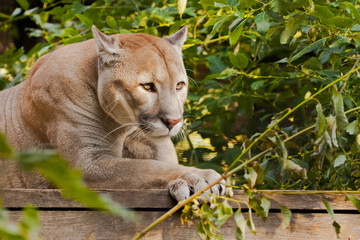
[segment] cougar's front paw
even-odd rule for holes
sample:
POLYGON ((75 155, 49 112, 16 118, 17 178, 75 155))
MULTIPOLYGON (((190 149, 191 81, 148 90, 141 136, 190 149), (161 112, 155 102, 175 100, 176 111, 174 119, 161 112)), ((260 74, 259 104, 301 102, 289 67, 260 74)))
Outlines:
MULTIPOLYGON (((221 177, 219 174, 213 170, 208 170, 196 169, 196 171, 191 173, 185 174, 180 178, 174 180, 170 182, 168 186, 170 194, 174 198, 178 201, 184 200, 190 197, 194 193, 196 193, 200 191, 210 184, 214 182, 221 177)), ((208 200, 210 199, 210 193, 217 195, 225 195, 225 181, 222 179, 221 183, 216 185, 212 187, 204 193, 199 196, 208 200)))

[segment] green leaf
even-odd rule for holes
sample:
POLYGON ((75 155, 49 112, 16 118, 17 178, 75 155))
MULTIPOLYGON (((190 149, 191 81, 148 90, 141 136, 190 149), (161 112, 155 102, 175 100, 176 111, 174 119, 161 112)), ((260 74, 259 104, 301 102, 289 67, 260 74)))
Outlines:
POLYGON ((266 197, 262 195, 261 196, 261 202, 260 206, 261 206, 265 214, 264 216, 266 220, 268 218, 268 214, 270 209, 271 203, 271 201, 266 197))
POLYGON ((241 35, 243 29, 244 23, 245 23, 247 19, 243 19, 236 29, 232 32, 231 33, 229 36, 229 41, 231 46, 235 45, 238 41, 241 35))
POLYGON ((333 88, 332 95, 332 100, 334 105, 336 118, 336 124, 338 128, 339 131, 341 131, 345 130, 349 123, 345 113, 344 110, 343 98, 340 92, 335 88, 333 88))
POLYGON ((75 14, 75 15, 87 28, 91 28, 92 24, 93 26, 93 21, 84 15, 79 13, 75 14))
POLYGON ((251 84, 251 88, 256 91, 257 90, 264 86, 265 82, 262 80, 258 80, 260 81, 256 81, 251 84))
POLYGON ((347 132, 351 135, 357 135, 360 131, 360 125, 358 119, 357 119, 353 121, 346 127, 346 132, 347 132))
POLYGON ((213 222, 214 222, 215 226, 220 227, 227 221, 227 219, 231 217, 233 213, 232 207, 229 204, 226 200, 224 202, 215 208, 211 216, 210 220, 213 222))
POLYGON ((343 2, 343 3, 350 11, 352 15, 355 19, 358 24, 360 24, 360 14, 359 12, 352 3, 348 2, 344 1, 346 2, 343 2))
POLYGON ((303 66, 304 67, 308 69, 315 70, 320 70, 322 69, 322 65, 321 61, 318 58, 312 57, 306 61, 303 66))
POLYGON ((264 12, 260 12, 262 13, 257 14, 255 18, 255 22, 257 27, 258 32, 261 33, 265 33, 269 30, 270 26, 270 21, 269 16, 264 12))
POLYGON ((240 53, 236 54, 236 55, 231 52, 228 52, 228 54, 230 61, 235 67, 243 69, 247 67, 248 63, 248 58, 244 53, 240 53))
POLYGON ((337 235, 337 237, 339 237, 340 231, 340 226, 337 222, 335 217, 333 209, 330 203, 324 200, 323 201, 323 202, 325 206, 327 211, 330 215, 333 220, 333 224, 332 224, 337 235))
POLYGON ((36 209, 31 206, 26 206, 24 210, 23 211, 23 215, 20 222, 20 228, 23 235, 25 235, 27 239, 35 239, 35 236, 37 236, 40 225, 40 223, 38 213, 36 209))
POLYGON ((20 6, 22 9, 27 10, 29 9, 30 5, 28 1, 26 0, 16 0, 16 1, 20 6))
POLYGON ((307 179, 307 173, 306 169, 300 166, 292 161, 288 159, 288 152, 283 141, 282 141, 278 135, 276 135, 276 142, 282 153, 281 157, 279 159, 282 166, 282 170, 284 171, 288 171, 304 179, 307 179))
POLYGON ((254 187, 256 183, 257 175, 256 171, 252 168, 251 167, 247 167, 245 172, 244 177, 248 182, 249 187, 252 188, 254 187))
POLYGON ((288 42, 288 40, 294 35, 301 25, 302 24, 303 16, 299 17, 291 18, 291 19, 288 23, 287 21, 285 29, 281 34, 280 39, 280 43, 283 44, 289 43, 288 42))
POLYGON ((106 18, 106 22, 109 27, 113 29, 117 29, 118 25, 117 27, 117 23, 114 17, 109 15, 107 15, 106 18))
POLYGON ((4 134, 0 132, 0 158, 7 159, 12 157, 14 153, 14 151, 10 145, 7 142, 4 134))
POLYGON ((187 1, 188 0, 178 0, 177 5, 178 12, 180 16, 182 16, 186 9, 187 1))
POLYGON ((327 38, 323 38, 311 44, 303 49, 291 58, 291 62, 295 61, 296 60, 305 54, 313 51, 318 49, 322 47, 322 46, 326 41, 327 38))
POLYGON ((217 21, 213 27, 211 34, 212 34, 212 35, 216 33, 225 22, 229 20, 232 16, 227 16, 223 17, 219 17, 218 19, 221 19, 217 21))
POLYGON ((315 4, 315 6, 314 10, 311 14, 311 15, 316 17, 322 20, 326 20, 334 17, 335 15, 329 10, 328 6, 323 6, 315 4))
POLYGON ((235 212, 234 217, 234 218, 236 226, 236 239, 241 240, 245 240, 245 233, 246 221, 244 217, 241 212, 241 210, 240 208, 235 212))
POLYGON ((349 28, 353 26, 354 24, 354 20, 348 17, 336 16, 335 17, 328 19, 327 22, 337 27, 344 28, 349 28))
POLYGON ((227 68, 226 66, 221 59, 217 56, 209 56, 208 60, 209 62, 209 67, 212 73, 220 73, 227 68))
POLYGON ((249 208, 247 221, 247 225, 252 233, 256 235, 256 231, 254 223, 252 217, 252 213, 251 208, 249 208))
POLYGON ((289 227, 290 226, 291 218, 292 214, 290 209, 289 209, 285 206, 281 204, 280 205, 280 210, 283 218, 282 219, 281 225, 283 229, 285 229, 289 227))
POLYGON ((17 8, 12 12, 11 17, 13 18, 19 15, 22 11, 22 9, 21 8, 17 8))
POLYGON ((227 0, 227 4, 232 8, 235 6, 239 5, 239 1, 237 0, 227 0))
POLYGON ((202 221, 199 221, 197 225, 197 233, 202 240, 208 239, 207 237, 207 233, 205 229, 204 224, 202 221))
POLYGON ((351 195, 347 194, 346 193, 347 198, 351 201, 356 208, 359 213, 360 211, 360 199, 357 198, 351 195))
POLYGON ((338 156, 337 156, 334 162, 334 167, 337 167, 345 163, 346 159, 347 159, 345 155, 340 155, 338 156))

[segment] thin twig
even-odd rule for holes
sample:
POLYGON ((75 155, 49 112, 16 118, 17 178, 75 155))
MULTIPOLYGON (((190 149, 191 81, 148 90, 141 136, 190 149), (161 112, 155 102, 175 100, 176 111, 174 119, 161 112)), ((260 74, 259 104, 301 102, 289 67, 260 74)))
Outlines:
MULTIPOLYGON (((340 91, 341 92, 343 92, 344 91, 347 84, 348 80, 350 77, 350 75, 344 79, 344 84, 340 91)), ((360 59, 360 55, 359 55, 351 70, 351 71, 355 69, 358 64, 360 59)))

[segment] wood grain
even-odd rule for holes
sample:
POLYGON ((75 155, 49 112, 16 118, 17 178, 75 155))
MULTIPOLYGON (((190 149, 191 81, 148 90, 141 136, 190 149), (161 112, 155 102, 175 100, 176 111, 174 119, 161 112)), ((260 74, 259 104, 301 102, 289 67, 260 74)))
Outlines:
MULTIPOLYGON (((40 234, 43 239, 69 239, 73 240, 82 239, 96 240, 101 239, 131 239, 138 233, 176 204, 166 190, 149 189, 145 190, 96 190, 103 194, 110 194, 114 200, 130 208, 134 209, 141 218, 135 222, 129 222, 118 217, 85 208, 75 202, 63 198, 59 190, 51 189, 44 190, 34 189, 0 190, 0 196, 3 200, 3 206, 9 208, 11 221, 17 222, 21 217, 21 208, 30 203, 39 209, 41 224, 40 234)), ((314 239, 321 240, 336 239, 336 235, 332 225, 333 221, 323 205, 323 200, 329 201, 335 211, 335 216, 341 227, 340 239, 353 240, 360 240, 360 215, 350 201, 345 201, 345 194, 337 192, 286 191, 263 191, 262 193, 272 201, 268 220, 264 222, 260 217, 253 216, 257 233, 255 237, 247 228, 246 239, 258 239, 263 240, 274 239, 281 240, 314 239), (279 210, 279 202, 293 210, 290 227, 286 229, 281 228, 281 214, 279 210)), ((180 216, 181 212, 177 212, 152 230, 143 239, 153 240, 160 239, 178 240, 199 239, 196 232, 196 222, 192 221, 181 225, 180 216)), ((231 217, 221 228, 223 239, 235 239, 235 223, 231 217)), ((239 201, 249 201, 242 191, 235 191, 233 198, 239 201)), ((360 193, 350 193, 355 197, 360 198, 360 193)), ((247 210, 244 206, 243 211, 246 218, 247 210)))
MULTIPOLYGON (((40 211, 41 225, 41 229, 40 234, 43 239, 70 239, 74 240, 81 239, 131 239, 153 221, 164 213, 163 211, 142 211, 136 212, 142 217, 141 221, 133 222, 128 222, 116 217, 93 211, 40 211)), ((316 239, 321 240, 336 239, 336 235, 332 226, 332 219, 328 214, 322 213, 294 213, 291 222, 291 226, 287 229, 283 230, 281 227, 281 213, 270 213, 268 220, 264 222, 260 217, 253 216, 257 232, 256 237, 246 228, 246 239, 256 239, 260 240, 277 239, 291 240, 306 239, 316 239)), ((158 239, 171 239, 182 240, 199 239, 196 232, 196 221, 188 222, 182 225, 180 221, 180 213, 176 213, 148 233, 143 239, 155 240, 158 239)), ((352 240, 356 240, 360 238, 360 214, 335 214, 337 220, 341 226, 341 230, 340 239, 352 240)), ((227 223, 221 228, 223 239, 235 239, 235 225, 233 220, 229 219, 227 223)), ((11 213, 11 218, 15 220, 20 219, 20 212, 15 211, 11 213)))
MULTIPOLYGON (((279 202, 291 209, 306 210, 326 210, 322 202, 324 199, 332 204, 334 210, 357 210, 350 201, 345 201, 345 194, 330 191, 325 193, 312 191, 279 191, 278 190, 261 193, 271 200, 271 209, 280 209, 279 202)), ((40 190, 38 189, 5 189, 0 191, 0 195, 3 201, 3 206, 11 208, 20 208, 29 203, 38 208, 82 208, 84 207, 73 201, 67 200, 62 197, 59 190, 51 189, 40 190)), ((97 192, 105 194, 110 194, 114 200, 129 208, 144 209, 165 209, 172 208, 176 203, 170 196, 167 190, 149 189, 144 190, 97 190, 97 192)), ((239 201, 248 201, 248 197, 244 195, 243 191, 235 191, 233 198, 239 201)), ((360 198, 360 193, 350 193, 355 197, 360 198)), ((246 205, 242 205, 242 208, 246 208, 246 205)))

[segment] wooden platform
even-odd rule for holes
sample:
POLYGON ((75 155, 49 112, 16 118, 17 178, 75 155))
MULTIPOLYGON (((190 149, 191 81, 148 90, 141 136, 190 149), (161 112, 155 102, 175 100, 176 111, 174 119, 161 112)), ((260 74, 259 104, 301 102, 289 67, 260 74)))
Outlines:
MULTIPOLYGON (((166 190, 102 190, 98 192, 109 193, 115 200, 128 207, 134 209, 141 218, 139 222, 128 222, 120 218, 91 210, 63 198, 58 190, 47 190, 20 189, 16 190, 0 190, 0 195, 3 201, 3 206, 9 208, 11 217, 16 222, 21 216, 21 208, 28 203, 40 209, 41 225, 41 238, 46 239, 92 239, 131 239, 148 225, 176 204, 170 197, 166 190)), ((255 237, 247 228, 246 239, 284 239, 288 240, 295 239, 314 239, 318 240, 337 239, 332 226, 332 220, 323 205, 322 200, 330 202, 334 209, 336 218, 341 227, 340 239, 355 240, 360 239, 360 215, 350 201, 345 201, 345 194, 329 192, 325 193, 307 192, 303 195, 296 191, 270 191, 265 194, 272 202, 268 220, 264 222, 260 217, 253 216, 257 233, 255 237), (281 227, 281 215, 278 201, 292 210, 292 218, 290 227, 284 231, 281 227)), ((180 212, 178 212, 149 232, 143 239, 169 239, 182 240, 199 239, 196 232, 196 222, 181 224, 180 219, 180 212)), ((235 239, 235 225, 231 218, 221 229, 223 239, 235 239)), ((236 191, 234 197, 239 200, 247 200, 241 191, 236 191)), ((360 199, 360 193, 353 195, 360 199)), ((246 211, 245 206, 242 210, 246 211)))

